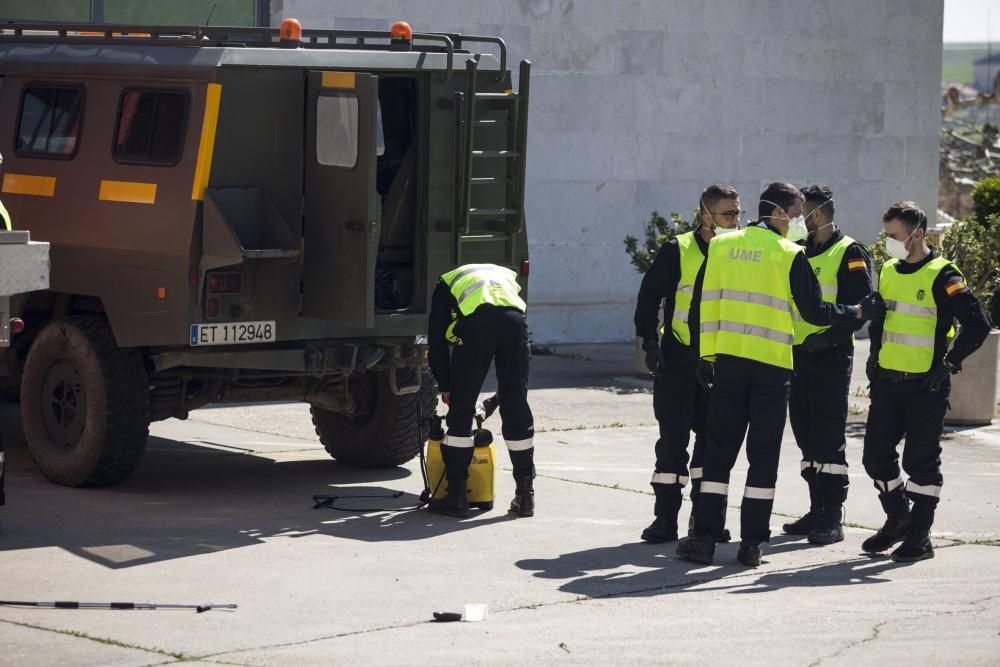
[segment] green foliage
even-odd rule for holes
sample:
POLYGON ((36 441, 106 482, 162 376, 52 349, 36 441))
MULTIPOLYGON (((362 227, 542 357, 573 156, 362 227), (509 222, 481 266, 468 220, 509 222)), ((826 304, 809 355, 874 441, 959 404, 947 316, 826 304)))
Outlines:
POLYGON ((997 305, 993 297, 1000 289, 1000 271, 996 268, 1000 257, 1000 211, 978 220, 968 219, 956 222, 945 233, 943 239, 943 255, 954 262, 964 275, 968 287, 979 300, 985 312, 990 311, 992 306, 991 319, 996 323, 1000 318, 1000 313, 996 313, 997 305))
POLYGON ((1000 175, 996 175, 982 180, 978 182, 973 190, 972 196, 974 204, 975 218, 981 223, 988 220, 991 216, 1000 214, 1000 175))
POLYGON ((643 245, 641 249, 639 245, 639 239, 631 235, 626 236, 624 242, 626 251, 633 265, 639 273, 645 273, 651 266, 657 252, 661 246, 679 234, 695 229, 699 225, 698 213, 694 213, 692 221, 685 221, 679 213, 671 213, 669 220, 661 216, 654 209, 649 220, 645 223, 643 245))

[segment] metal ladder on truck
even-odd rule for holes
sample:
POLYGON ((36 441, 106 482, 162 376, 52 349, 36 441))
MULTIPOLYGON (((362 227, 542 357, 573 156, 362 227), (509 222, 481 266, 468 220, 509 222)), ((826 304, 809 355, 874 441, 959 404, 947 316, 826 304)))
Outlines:
MULTIPOLYGON (((524 196, 529 92, 531 62, 524 59, 520 64, 518 92, 479 92, 477 88, 478 58, 467 60, 465 92, 456 93, 456 168, 455 227, 453 257, 456 265, 464 264, 474 244, 504 244, 503 258, 507 266, 514 265, 517 238, 524 226, 524 196), (476 139, 503 145, 479 146, 476 139)), ((505 71, 505 63, 501 64, 500 74, 505 71)))

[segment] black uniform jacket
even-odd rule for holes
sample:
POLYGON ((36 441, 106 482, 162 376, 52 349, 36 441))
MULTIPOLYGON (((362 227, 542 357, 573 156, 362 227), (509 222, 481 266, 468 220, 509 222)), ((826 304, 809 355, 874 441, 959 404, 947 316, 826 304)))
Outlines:
MULTIPOLYGON (((652 264, 643 277, 637 299, 634 321, 637 336, 646 341, 657 341, 660 303, 664 303, 664 316, 668 322, 672 318, 676 291, 681 275, 680 250, 676 239, 672 239, 659 248, 652 264)), ((696 277, 688 322, 692 343, 696 348, 700 326, 699 312, 704 264, 696 277)), ((707 255, 708 243, 700 236, 700 226, 694 233, 695 240, 703 255, 707 255)), ((664 336, 664 345, 681 345, 669 334, 664 336)))
MULTIPOLYGON (((933 284, 932 291, 937 311, 937 324, 935 332, 935 350, 932 365, 938 364, 947 355, 948 362, 959 367, 962 361, 982 345, 990 330, 990 324, 981 309, 979 302, 966 285, 961 275, 952 265, 941 270, 933 284), (949 353, 947 334, 956 319, 961 327, 949 353)), ((881 346, 883 329, 882 322, 872 322, 870 329, 871 358, 876 359, 881 346)), ((918 263, 897 262, 895 266, 898 272, 905 275, 916 272, 939 254, 933 251, 918 263)))
MULTIPOLYGON (((864 245, 859 242, 854 242, 846 250, 837 274, 837 304, 856 305, 873 291, 871 272, 871 259, 864 245), (862 260, 865 266, 864 270, 850 269, 850 260, 862 260)), ((863 326, 865 321, 858 319, 854 321, 840 320, 834 323, 828 330, 811 335, 822 339, 822 344, 812 349, 839 346, 849 342, 853 334, 863 326)), ((821 255, 843 238, 844 234, 838 229, 827 241, 820 245, 806 244, 805 249, 807 259, 821 255)))

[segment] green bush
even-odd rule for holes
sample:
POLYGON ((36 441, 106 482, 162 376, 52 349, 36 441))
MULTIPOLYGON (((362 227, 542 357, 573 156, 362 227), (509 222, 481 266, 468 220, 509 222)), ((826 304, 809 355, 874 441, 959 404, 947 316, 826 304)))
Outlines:
POLYGON ((943 255, 954 262, 964 275, 969 289, 979 300, 984 310, 989 313, 993 322, 1000 322, 1000 312, 997 312, 998 304, 994 296, 1000 289, 1000 270, 996 267, 1000 259, 1000 210, 983 218, 957 221, 945 233, 943 239, 943 255))
POLYGON ((982 180, 977 183, 973 190, 972 196, 974 204, 975 218, 981 223, 985 223, 991 216, 1000 214, 1000 175, 996 175, 982 180))
POLYGON ((639 273, 645 273, 651 266, 657 252, 662 245, 678 235, 694 229, 698 226, 699 221, 697 211, 693 216, 693 221, 686 221, 679 213, 671 213, 669 220, 661 216, 654 209, 649 220, 645 223, 643 245, 641 249, 639 245, 639 239, 631 235, 626 236, 624 241, 626 252, 629 256, 631 262, 639 273))

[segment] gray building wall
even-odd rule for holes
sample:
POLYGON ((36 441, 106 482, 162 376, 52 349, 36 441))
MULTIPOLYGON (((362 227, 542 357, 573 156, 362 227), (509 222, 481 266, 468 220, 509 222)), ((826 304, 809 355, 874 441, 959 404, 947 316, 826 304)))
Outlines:
POLYGON ((625 234, 639 235, 652 210, 690 214, 704 186, 719 179, 740 189, 745 209, 755 212, 758 195, 768 182, 784 179, 800 185, 823 182, 835 189, 838 222, 847 232, 867 242, 876 239, 885 207, 900 198, 914 199, 933 216, 937 200, 943 0, 283 0, 272 0, 272 24, 289 15, 312 27, 387 29, 395 19, 407 19, 415 30, 499 34, 507 40, 514 64, 523 57, 534 61, 526 202, 532 263, 529 317, 536 342, 626 340, 633 336, 631 320, 639 279, 622 248, 625 234))

